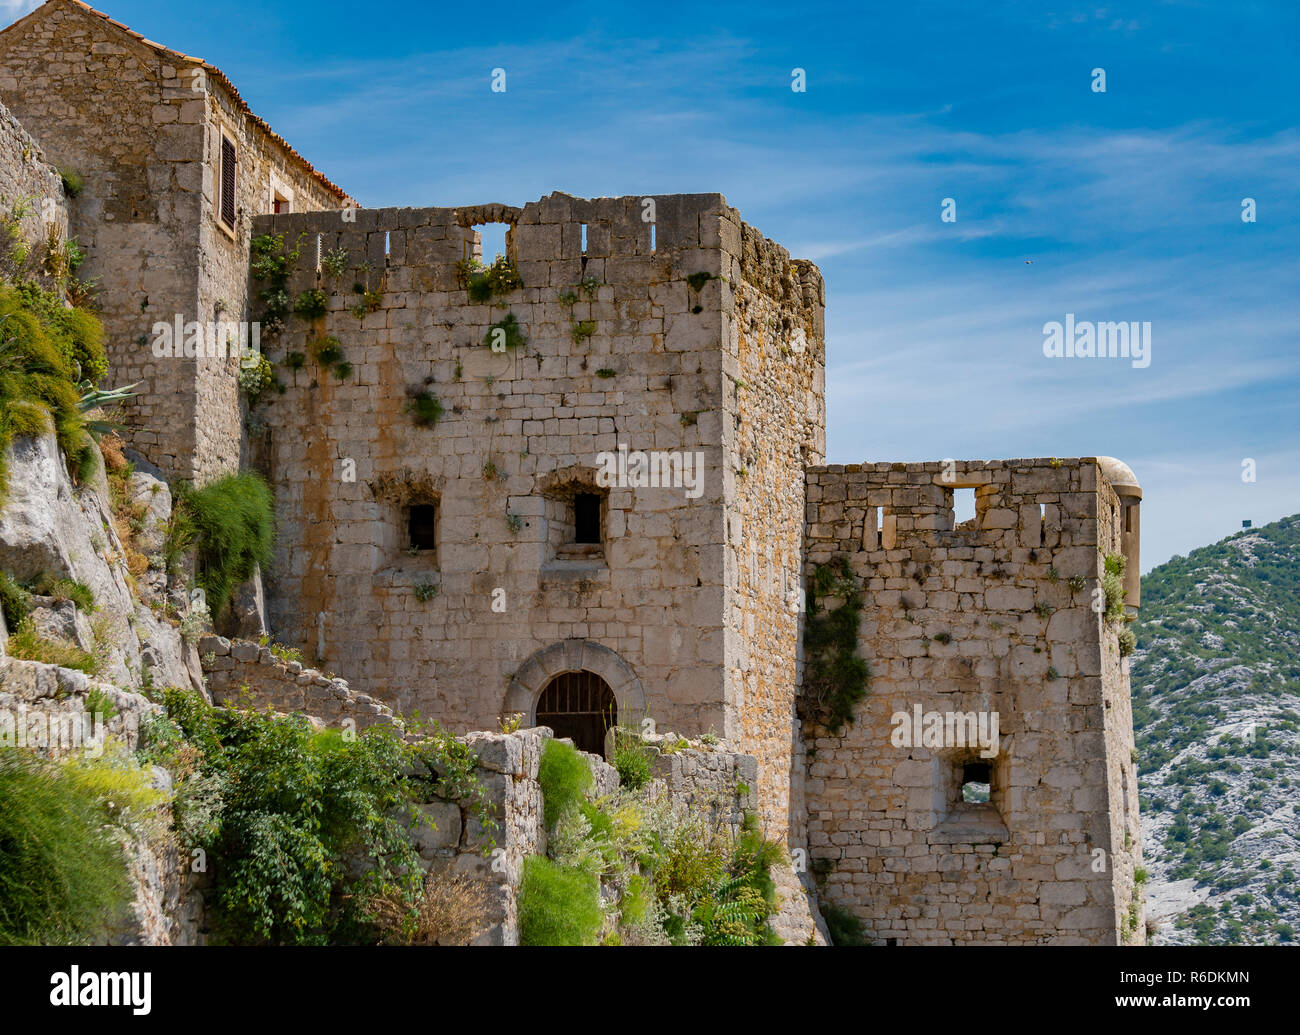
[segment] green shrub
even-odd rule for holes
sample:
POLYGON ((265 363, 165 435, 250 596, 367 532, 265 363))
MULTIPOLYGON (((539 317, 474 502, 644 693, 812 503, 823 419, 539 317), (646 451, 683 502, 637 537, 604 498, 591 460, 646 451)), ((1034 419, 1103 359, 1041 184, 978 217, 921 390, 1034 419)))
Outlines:
POLYGON ((0 748, 0 944, 83 944, 103 940, 107 930, 130 899, 128 872, 119 837, 108 822, 104 803, 84 789, 85 782, 59 765, 19 749, 0 748))
POLYGON ((612 762, 619 775, 620 784, 631 789, 639 789, 649 782, 651 777, 653 761, 650 751, 634 736, 617 736, 612 762))
MULTIPOLYGON (((30 286, 19 288, 0 287, 0 454, 14 437, 55 431, 61 451, 75 474, 86 475, 97 451, 82 411, 80 382, 86 387, 105 371, 101 326, 91 314, 65 307, 61 298, 30 286)), ((0 465, 0 504, 5 499, 8 472, 0 465)))
POLYGON ((322 366, 329 367, 344 361, 345 355, 340 341, 335 336, 324 336, 313 342, 311 348, 314 356, 322 366))
POLYGON ((29 616, 21 621, 15 630, 11 632, 6 648, 9 655, 17 659, 39 662, 76 670, 92 676, 98 676, 102 667, 100 659, 74 645, 44 638, 37 633, 29 616))
POLYGON ((583 800, 593 781, 590 767, 573 746, 553 739, 545 743, 539 765, 538 780, 542 792, 544 805, 544 821, 549 828, 571 807, 577 807, 583 800))
POLYGON ((223 478, 201 489, 178 487, 179 508, 185 512, 185 520, 198 547, 200 566, 198 581, 205 591, 210 612, 215 618, 220 616, 235 588, 250 578, 259 564, 264 567, 271 562, 274 533, 273 501, 270 489, 258 474, 247 472, 223 478))
POLYGON ((513 351, 527 343, 527 339, 514 313, 510 312, 500 321, 491 325, 484 336, 483 343, 494 351, 513 351))
MULTIPOLYGON (((409 813, 418 782, 406 778, 418 757, 395 730, 381 724, 350 740, 337 730, 314 731, 305 717, 212 708, 193 693, 170 689, 163 694, 169 723, 151 726, 147 757, 174 770, 186 768, 222 787, 220 807, 209 824, 187 824, 201 831, 213 885, 205 900, 214 941, 236 944, 320 944, 367 940, 369 919, 358 904, 376 895, 397 893, 413 904, 422 891, 422 871, 403 816, 409 813), (363 874, 345 864, 346 857, 366 859, 371 865, 363 874)), ((188 778, 176 792, 181 800, 188 778)))
POLYGON ((406 410, 414 415, 414 422, 420 426, 431 426, 439 420, 445 411, 443 406, 437 396, 427 391, 422 391, 413 396, 406 410))
POLYGON ((321 289, 308 289, 300 294, 294 305, 294 313, 307 321, 325 316, 328 310, 328 295, 321 289))
POLYGON ((70 198, 75 198, 84 190, 84 178, 78 171, 69 168, 59 169, 60 176, 66 195, 70 198))
POLYGON ((9 629, 16 629, 27 616, 31 608, 30 593, 7 573, 0 571, 0 610, 9 629))
POLYGON ((837 946, 861 946, 869 944, 865 934, 863 923, 855 914, 827 900, 822 900, 819 904, 819 910, 826 924, 832 945, 837 946))
POLYGON ((600 903, 600 889, 597 877, 579 870, 562 866, 542 856, 531 856, 525 859, 518 901, 518 919, 521 944, 527 946, 581 946, 594 944, 599 934, 603 918, 600 903))
POLYGON ((868 665, 857 653, 862 598, 859 584, 850 571, 847 560, 841 556, 833 565, 822 565, 815 570, 809 595, 804 635, 806 671, 799 707, 805 720, 824 727, 834 735, 853 719, 854 709, 867 692, 869 673, 868 665), (832 595, 841 598, 840 605, 825 614, 821 612, 818 597, 832 595))
POLYGON ((46 574, 33 581, 30 586, 32 593, 43 596, 49 596, 61 601, 72 601, 80 612, 88 614, 94 610, 94 600, 92 591, 85 584, 66 578, 54 578, 46 574))

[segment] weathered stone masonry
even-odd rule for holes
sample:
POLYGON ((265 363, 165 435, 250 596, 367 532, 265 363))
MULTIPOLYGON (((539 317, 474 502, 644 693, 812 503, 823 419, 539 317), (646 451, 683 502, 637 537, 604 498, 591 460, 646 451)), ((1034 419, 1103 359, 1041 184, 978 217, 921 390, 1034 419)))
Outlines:
POLYGON ((1093 459, 831 466, 808 471, 807 561, 810 567, 844 557, 864 589, 860 650, 872 668, 871 691, 840 736, 817 730, 810 738, 807 796, 810 847, 829 899, 861 916, 875 940, 906 943, 993 942, 1097 943, 1118 940, 1134 890, 1132 874, 1141 860, 1126 662, 1120 659, 1117 632, 1092 605, 1107 554, 1120 552, 1119 500, 1093 459), (921 712, 998 714, 1001 744, 995 758, 982 760, 978 747, 895 745, 893 715, 921 712), (990 804, 966 804, 960 795, 965 763, 991 762, 990 804), (953 488, 974 487, 977 517, 954 528, 953 488))
MULTIPOLYGON (((355 685, 405 711, 415 709, 463 729, 487 726, 515 707, 509 690, 518 673, 594 669, 578 655, 566 660, 560 645, 588 643, 592 659, 615 654, 613 680, 621 719, 652 718, 692 736, 711 730, 761 759, 759 803, 774 829, 786 828, 798 611, 792 604, 800 563, 803 464, 823 452, 821 276, 744 225, 719 195, 657 197, 655 223, 644 222, 642 198, 584 200, 556 194, 523 207, 359 211, 350 223, 335 213, 262 217, 256 226, 312 253, 345 249, 349 267, 337 278, 303 262, 289 284, 292 296, 320 287, 330 294, 330 313, 312 326, 293 320, 272 356, 307 355, 325 334, 338 339, 352 370, 343 380, 310 358, 301 370, 284 372, 288 391, 258 411, 271 434, 269 473, 278 490, 280 540, 270 607, 278 636, 355 673, 355 685), (688 498, 685 487, 600 487, 598 454, 626 449, 701 456, 700 498, 688 498), (471 302, 457 279, 457 262, 478 253, 477 225, 491 220, 510 222, 509 246, 523 284, 496 304, 471 302), (602 494, 603 545, 596 551, 571 550, 573 490, 602 494), (404 514, 414 504, 438 507, 438 548, 411 555, 404 514), (529 339, 513 352, 493 353, 484 336, 508 311, 529 339), (418 426, 408 411, 414 393, 435 393, 446 411, 434 426, 418 426), (381 294, 375 311, 356 316, 357 285, 381 294), (554 666, 527 664, 549 652, 559 651, 554 666), (437 587, 433 600, 417 601, 419 586, 437 587)), ((529 685, 525 711, 543 688, 529 685)))
MULTIPOLYGON (((97 278, 114 383, 142 383, 129 411, 132 446, 170 476, 207 481, 242 466, 262 469, 277 492, 278 545, 267 601, 273 634, 352 684, 280 660, 249 642, 211 650, 205 668, 218 699, 250 689, 265 703, 369 723, 414 710, 459 732, 494 727, 505 713, 535 724, 544 687, 565 673, 597 678, 615 696, 619 721, 719 736, 722 752, 659 758, 671 795, 745 783, 768 831, 810 851, 826 897, 860 916, 875 942, 1110 942, 1143 938, 1134 884, 1140 842, 1126 661, 1119 656, 1116 627, 1091 608, 1106 552, 1126 555, 1128 604, 1137 605, 1141 490, 1133 473, 1113 458, 825 467, 824 290, 820 272, 746 225, 720 194, 580 199, 558 193, 523 206, 363 210, 253 114, 218 68, 149 41, 76 0, 52 0, 0 33, 0 198, 51 200, 26 216, 23 234, 39 242, 48 217, 89 251, 82 277, 97 278), (158 321, 251 321, 250 240, 276 233, 301 250, 288 292, 326 291, 328 312, 262 340, 284 386, 244 413, 234 357, 156 357, 149 340, 158 321), (801 590, 816 566, 842 557, 864 587, 858 648, 874 670, 870 692, 845 730, 802 729, 795 708, 803 674, 801 590), (895 713, 999 714, 988 805, 961 801, 960 787, 982 762, 967 748, 893 744, 895 713), (486 301, 471 301, 457 264, 482 255, 478 226, 507 223, 506 249, 523 285, 486 301), (601 482, 600 455, 645 452, 700 478, 663 485, 601 482), (223 139, 238 154, 233 229, 220 218, 223 139), (501 354, 484 344, 490 328, 509 317, 527 340, 501 354), (579 497, 599 499, 599 542, 578 541, 579 497), (975 490, 977 518, 954 528, 952 490, 975 490), (418 397, 437 396, 442 419, 418 424, 411 409, 418 397), (83 193, 65 199, 58 168, 82 175, 83 193), (337 339, 345 366, 316 358, 324 339, 337 339), (347 259, 337 276, 319 260, 341 248, 347 259)), ((514 860, 540 847, 533 734, 479 735, 511 816, 514 860)), ((461 827, 426 857, 477 870, 477 833, 461 827)), ((510 917, 518 866, 501 885, 501 918, 510 917)))
POLYGON ((238 358, 208 356, 156 358, 151 347, 156 322, 248 321, 247 260, 252 215, 269 210, 274 183, 299 209, 338 208, 351 201, 249 111, 223 73, 204 62, 156 44, 75 0, 52 0, 0 33, 0 99, 38 139, 52 165, 81 175, 85 188, 70 204, 70 231, 88 252, 81 277, 99 282, 98 302, 114 378, 120 384, 141 382, 141 391, 128 407, 131 444, 168 475, 206 481, 240 467, 243 421, 237 383, 238 358), (237 145, 237 223, 231 232, 220 222, 217 193, 222 132, 237 145))

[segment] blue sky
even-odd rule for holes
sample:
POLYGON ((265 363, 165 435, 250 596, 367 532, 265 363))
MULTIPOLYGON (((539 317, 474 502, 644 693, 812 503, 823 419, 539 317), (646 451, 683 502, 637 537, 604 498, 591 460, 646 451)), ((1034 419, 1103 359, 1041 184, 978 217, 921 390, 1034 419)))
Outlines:
MULTIPOLYGON (((221 66, 257 112, 366 206, 523 203, 558 189, 582 196, 719 191, 760 231, 821 266, 827 283, 828 461, 1114 454, 1132 465, 1144 485, 1143 569, 1235 531, 1246 517, 1258 525, 1300 510, 1300 12, 1293 2, 1093 4, 1043 3, 512 5, 301 2, 102 0, 101 9, 153 39, 221 66), (1073 312, 1078 320, 1151 322, 1151 366, 1139 370, 1123 359, 1053 359, 1043 356, 1043 325, 1073 312), (504 95, 488 88, 495 67, 508 74, 504 95), (956 200, 956 223, 940 221, 942 199, 956 200), (807 92, 791 91, 792 69, 806 70, 807 92), (1240 219, 1245 197, 1256 199, 1257 223, 1240 219), (1105 69, 1106 93, 1092 92, 1092 69, 1105 69), (1256 461, 1257 481, 1242 482, 1243 459, 1256 461)), ((15 15, 36 5, 0 0, 0 14, 15 15)))

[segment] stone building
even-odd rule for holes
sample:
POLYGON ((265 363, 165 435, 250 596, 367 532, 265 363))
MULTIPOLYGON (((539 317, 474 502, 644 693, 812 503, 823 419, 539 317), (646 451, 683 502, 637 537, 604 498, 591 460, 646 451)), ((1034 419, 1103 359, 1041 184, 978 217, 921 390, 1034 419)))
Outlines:
POLYGON ((352 201, 250 110, 230 81, 213 65, 151 42, 77 0, 51 0, 0 33, 0 101, 38 138, 48 160, 82 188, 68 203, 71 233, 89 255, 81 276, 97 282, 113 371, 118 383, 140 383, 141 390, 127 411, 134 444, 171 476, 204 479, 239 468, 243 424, 237 382, 238 356, 231 357, 227 339, 239 330, 221 329, 219 339, 179 356, 159 356, 157 325, 210 325, 246 322, 248 247, 253 218, 268 211, 342 208, 352 201))
POLYGON ((373 698, 466 732, 516 713, 600 752, 610 723, 668 728, 756 757, 758 814, 819 877, 823 898, 857 915, 876 943, 1141 941, 1138 815, 1127 672, 1115 616, 1095 607, 1111 555, 1127 557, 1128 603, 1137 604, 1140 487, 1127 467, 1107 458, 825 466, 824 290, 820 272, 748 226, 719 194, 581 199, 559 193, 516 206, 361 209, 258 119, 215 67, 149 42, 75 0, 52 0, 0 34, 0 98, 19 120, 0 140, 13 151, 28 132, 53 166, 81 174, 85 189, 61 204, 99 279, 115 382, 141 381, 131 444, 170 474, 204 480, 241 466, 262 470, 276 491, 278 541, 266 593, 269 631, 373 698), (292 256, 284 288, 298 310, 260 340, 284 391, 264 393, 250 413, 238 390, 236 358, 155 356, 149 337, 157 320, 256 320, 266 282, 249 276, 254 243, 260 254, 292 256), (806 672, 804 587, 836 571, 824 609, 858 598, 851 646, 872 671, 869 690, 840 729, 799 719, 806 672), (481 273, 481 227, 507 224, 503 275, 481 273), (955 493, 974 494, 975 519, 955 523, 955 493), (938 741, 924 732, 934 714, 949 720, 938 741))

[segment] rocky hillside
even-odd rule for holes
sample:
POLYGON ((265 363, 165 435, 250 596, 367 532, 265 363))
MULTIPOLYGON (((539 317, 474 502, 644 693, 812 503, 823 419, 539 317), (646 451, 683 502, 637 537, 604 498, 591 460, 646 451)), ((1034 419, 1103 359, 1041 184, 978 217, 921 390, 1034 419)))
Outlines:
POLYGON ((1143 579, 1138 639, 1131 674, 1142 800, 1145 860, 1149 870, 1148 915, 1163 919, 1156 944, 1294 943, 1300 923, 1300 813, 1300 518, 1299 514, 1259 529, 1247 530, 1157 568, 1143 579))

